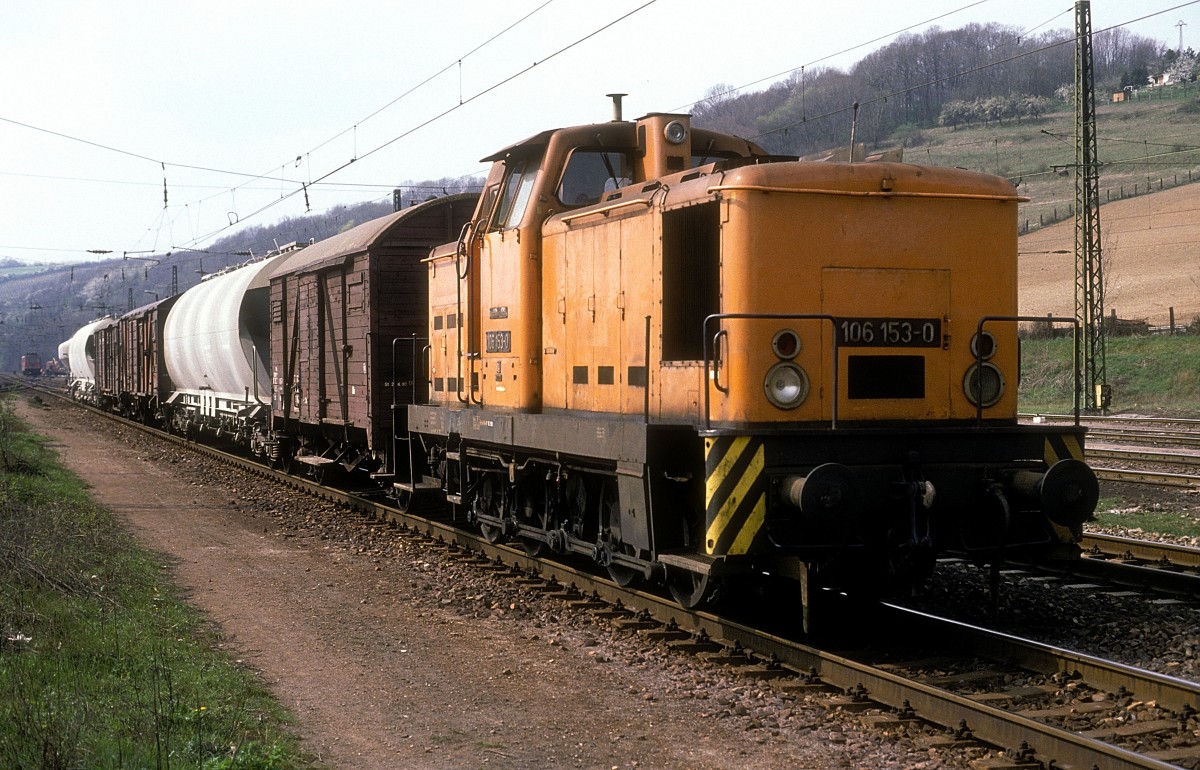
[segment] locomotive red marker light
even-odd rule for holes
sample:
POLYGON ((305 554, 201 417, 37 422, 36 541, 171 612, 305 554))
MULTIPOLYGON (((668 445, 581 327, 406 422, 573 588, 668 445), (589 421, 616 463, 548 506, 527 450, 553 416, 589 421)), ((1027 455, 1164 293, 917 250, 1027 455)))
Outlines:
POLYGON ((971 340, 971 353, 978 358, 985 360, 992 358, 996 351, 996 341, 994 336, 990 332, 986 332, 974 335, 971 340))
POLYGON ((772 340, 772 349, 776 356, 782 359, 789 360, 794 358, 801 351, 801 343, 797 333, 790 329, 782 329, 775 334, 772 340))

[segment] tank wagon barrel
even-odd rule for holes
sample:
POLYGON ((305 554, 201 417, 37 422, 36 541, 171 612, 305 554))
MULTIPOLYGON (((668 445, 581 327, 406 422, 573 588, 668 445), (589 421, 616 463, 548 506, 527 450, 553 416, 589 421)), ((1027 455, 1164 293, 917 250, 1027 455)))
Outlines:
POLYGON ((259 414, 269 410, 270 383, 268 366, 269 340, 266 300, 270 271, 282 256, 277 255, 208 278, 178 297, 163 326, 164 364, 175 389, 164 404, 164 417, 175 430, 185 434, 206 430, 221 434, 240 431, 259 414))

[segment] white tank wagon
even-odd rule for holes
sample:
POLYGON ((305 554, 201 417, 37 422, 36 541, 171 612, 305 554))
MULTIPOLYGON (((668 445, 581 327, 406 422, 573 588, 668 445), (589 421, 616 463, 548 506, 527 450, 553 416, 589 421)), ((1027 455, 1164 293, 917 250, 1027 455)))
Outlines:
POLYGON ((90 403, 94 400, 96 383, 96 347, 95 336, 98 331, 115 324, 116 320, 110 317, 105 317, 81 327, 71 338, 60 345, 59 354, 69 368, 69 380, 68 389, 73 398, 90 403))
POLYGON ((282 256, 277 255, 212 276, 181 295, 165 321, 163 338, 165 364, 175 389, 164 409, 168 427, 185 434, 195 431, 236 432, 241 439, 247 438, 249 426, 269 419, 271 395, 268 362, 270 351, 268 306, 270 273, 282 256))

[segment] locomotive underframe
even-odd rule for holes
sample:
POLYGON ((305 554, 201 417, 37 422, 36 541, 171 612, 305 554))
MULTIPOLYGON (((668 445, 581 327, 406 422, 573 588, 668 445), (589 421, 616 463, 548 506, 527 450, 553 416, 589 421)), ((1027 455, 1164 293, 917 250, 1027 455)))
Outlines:
POLYGON ((697 432, 695 428, 571 414, 530 414, 415 406, 408 408, 414 439, 412 481, 397 486, 407 492, 430 491, 450 502, 453 513, 480 527, 491 539, 518 539, 531 553, 546 549, 591 557, 621 582, 638 576, 671 583, 685 596, 711 591, 709 580, 737 575, 769 573, 807 581, 816 573, 825 585, 907 586, 929 574, 938 555, 957 551, 981 564, 995 564, 1026 553, 1065 555, 1076 551, 1079 523, 1048 513, 1035 482, 1057 461, 1075 462, 1070 446, 1081 447, 1083 429, 1019 426, 1009 423, 914 429, 876 427, 697 432), (784 486, 795 478, 823 484, 829 467, 843 486, 836 501, 807 509, 788 501, 784 486), (718 479, 706 465, 702 446, 740 440, 751 443, 757 461, 730 462, 718 479))
POLYGON ((414 437, 413 483, 397 485, 405 491, 434 488, 452 504, 454 512, 479 525, 490 538, 518 538, 533 552, 546 548, 562 553, 577 553, 592 557, 621 581, 635 575, 664 577, 666 567, 655 559, 657 552, 686 547, 691 536, 683 524, 689 517, 670 517, 668 508, 655 505, 658 500, 687 500, 681 488, 695 482, 699 458, 694 431, 684 426, 648 426, 644 423, 563 415, 508 414, 414 406, 408 409, 414 437))
MULTIPOLYGON (((902 585, 927 575, 938 555, 954 551, 985 565, 1033 552, 1042 556, 1075 553, 1080 523, 1061 510, 1048 510, 1037 485, 1052 464, 1078 462, 1070 447, 1082 447, 1082 429, 1034 428, 1001 423, 993 425, 912 429, 844 428, 837 430, 761 431, 748 435, 734 431, 704 433, 710 447, 741 437, 762 447, 758 464, 750 461, 725 465, 728 474, 710 462, 707 483, 708 552, 718 558, 758 560, 767 570, 778 570, 780 561, 798 560, 823 572, 825 583, 881 585, 893 580, 902 585), (787 484, 806 481, 826 491, 808 493, 808 508, 789 498, 787 484), (731 507, 726 493, 735 487, 746 491, 731 507), (877 567, 877 574, 864 573, 864 565, 877 567)), ((1079 480, 1087 493, 1088 475, 1079 480)))

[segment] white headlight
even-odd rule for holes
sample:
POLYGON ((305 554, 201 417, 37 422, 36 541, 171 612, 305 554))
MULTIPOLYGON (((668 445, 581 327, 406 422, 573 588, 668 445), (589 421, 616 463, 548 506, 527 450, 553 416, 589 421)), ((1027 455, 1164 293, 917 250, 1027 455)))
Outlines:
POLYGON ((676 120, 668 123, 664 129, 664 136, 668 143, 675 145, 681 144, 687 138, 687 127, 681 122, 676 120))
POLYGON ((768 372, 764 382, 766 396, 771 403, 780 409, 791 409, 800 405, 807 397, 809 390, 809 381, 805 371, 795 364, 788 362, 782 362, 773 366, 768 372))
POLYGON ((992 406, 999 401, 1004 392, 1004 380, 1000 371, 994 364, 986 363, 981 366, 970 366, 964 378, 963 387, 967 398, 972 404, 987 407, 992 406))

